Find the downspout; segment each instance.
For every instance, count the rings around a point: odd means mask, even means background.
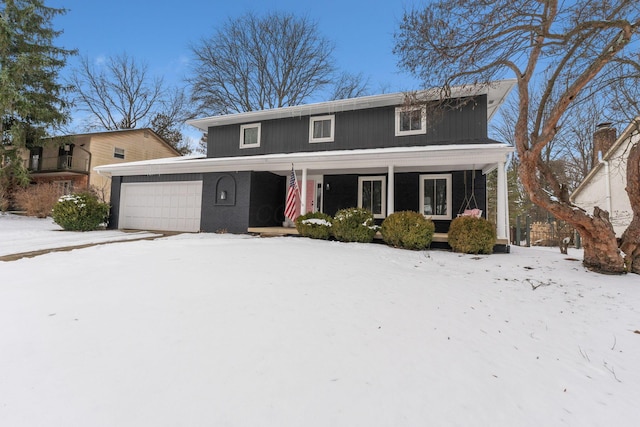
[[[609,162],[603,159],[602,152],[599,150],[598,155],[599,164],[600,163],[604,165],[605,177],[605,197],[607,210],[611,219],[612,213],[611,189],[610,180],[610,171]]]

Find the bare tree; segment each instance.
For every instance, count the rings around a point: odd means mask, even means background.
[[[427,9],[406,12],[396,39],[395,51],[404,67],[424,79],[427,84],[441,86],[446,90],[449,86],[475,82],[486,83],[511,74],[517,79],[518,113],[514,131],[514,141],[520,162],[519,176],[531,200],[578,230],[584,241],[584,264],[594,270],[607,273],[621,273],[626,269],[607,213],[596,207],[592,215],[575,208],[564,196],[566,185],[543,160],[544,149],[555,139],[567,109],[578,99],[624,83],[625,77],[612,74],[618,64],[639,64],[635,48],[640,16],[640,4],[635,0],[617,0],[560,2],[556,0],[524,0],[516,2],[508,0],[491,0],[480,2],[469,0],[443,0],[432,3]],[[531,95],[537,92],[540,99],[533,99]]]
[[[202,39],[191,48],[195,58],[195,65],[188,81],[192,86],[192,98],[199,112],[205,114],[225,114],[297,105],[303,103],[311,96],[329,87],[336,80],[343,83],[335,93],[340,96],[347,94],[362,94],[366,89],[366,83],[362,83],[362,75],[355,75],[337,74],[333,58],[333,43],[320,35],[316,23],[306,18],[300,18],[291,14],[274,12],[261,17],[250,13],[229,20],[210,37]]]
[[[76,96],[74,101],[78,108],[91,114],[92,119],[96,121],[88,127],[108,130],[129,129],[149,126],[154,111],[159,105],[163,95],[163,81],[159,78],[149,77],[147,65],[139,63],[133,58],[125,54],[107,58],[102,64],[95,65],[86,57],[82,58],[79,68],[73,71],[70,82],[74,88]]]

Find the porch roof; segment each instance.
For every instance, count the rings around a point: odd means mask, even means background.
[[[298,170],[306,169],[311,173],[323,174],[358,173],[380,173],[386,171],[389,166],[393,166],[396,172],[431,172],[457,170],[481,170],[486,173],[493,169],[499,163],[506,162],[508,155],[515,150],[511,145],[495,142],[481,144],[475,143],[451,145],[442,145],[349,150],[322,151],[216,158],[178,157],[98,166],[94,168],[99,174],[109,176],[157,175],[189,173],[257,171],[267,171],[286,176],[293,167]]]

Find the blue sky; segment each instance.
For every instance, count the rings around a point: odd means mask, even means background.
[[[420,83],[397,68],[397,57],[392,54],[393,34],[397,29],[405,7],[412,6],[409,2],[389,0],[326,0],[319,2],[287,0],[266,0],[258,1],[236,0],[221,1],[191,0],[174,1],[158,0],[117,0],[103,1],[81,0],[47,0],[46,5],[69,9],[66,15],[56,18],[55,27],[65,32],[56,42],[64,47],[78,49],[79,53],[95,61],[125,52],[148,65],[151,74],[161,76],[170,84],[180,84],[189,71],[191,58],[190,45],[209,35],[230,17],[236,17],[248,11],[258,13],[277,10],[293,13],[317,21],[320,33],[335,43],[336,66],[352,73],[362,73],[370,78],[370,90],[372,94],[417,89]],[[69,65],[73,67],[77,59],[70,59]]]

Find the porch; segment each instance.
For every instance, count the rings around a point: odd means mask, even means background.
[[[248,227],[247,232],[251,234],[257,234],[264,237],[270,237],[292,235],[299,235],[298,231],[293,227]],[[434,233],[432,242],[441,243],[448,243],[448,233]],[[508,239],[504,238],[498,238],[496,242],[496,246],[507,246],[509,243]],[[379,232],[373,237],[376,239],[383,239]]]

